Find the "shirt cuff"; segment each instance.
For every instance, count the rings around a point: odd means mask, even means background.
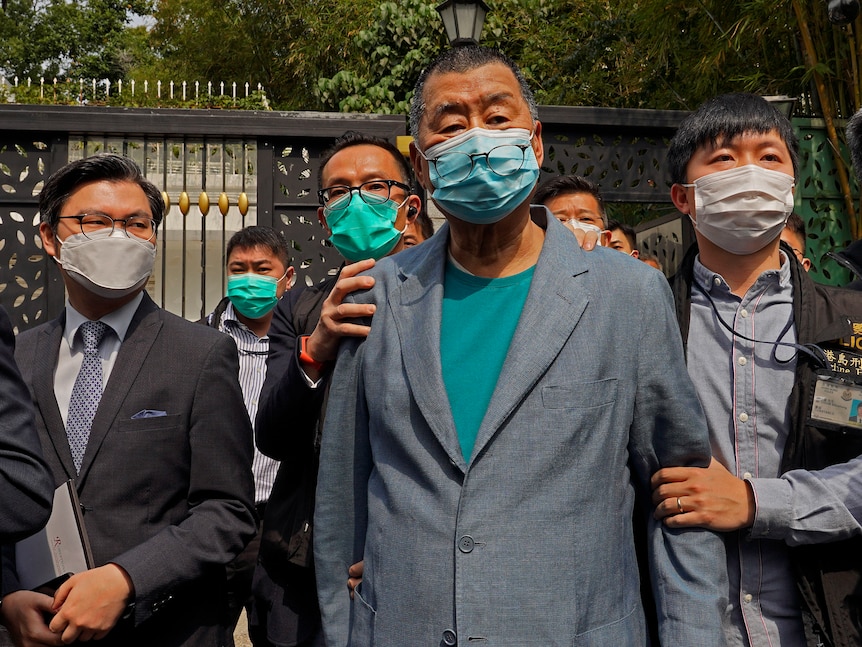
[[[325,379],[325,376],[321,376],[321,378],[316,381],[312,381],[305,371],[301,363],[297,361],[300,373],[303,379],[308,387],[313,390],[317,389]]]
[[[792,519],[792,488],[789,482],[781,478],[752,478],[745,480],[751,485],[755,500],[755,518],[749,533],[749,539],[759,539],[784,540],[788,533]]]

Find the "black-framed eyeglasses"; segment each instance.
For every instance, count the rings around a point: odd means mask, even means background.
[[[339,210],[347,208],[354,194],[357,193],[366,204],[375,205],[385,203],[390,197],[392,187],[397,187],[409,195],[411,190],[409,186],[400,181],[388,180],[373,180],[365,182],[357,186],[337,185],[318,190],[320,204],[327,207],[331,210]]]
[[[123,219],[115,219],[105,214],[99,213],[87,213],[69,216],[60,216],[59,219],[73,219],[78,221],[82,234],[89,239],[96,239],[110,237],[118,223],[122,231],[127,236],[149,241],[156,235],[157,224],[153,219],[139,216],[133,216]]]
[[[525,152],[530,146],[526,144],[504,144],[482,153],[466,153],[455,151],[443,153],[436,158],[426,158],[429,163],[433,164],[438,175],[453,182],[459,182],[468,178],[472,173],[476,158],[485,158],[489,169],[499,176],[505,177],[517,173],[523,166],[525,159]]]

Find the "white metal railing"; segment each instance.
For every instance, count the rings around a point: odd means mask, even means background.
[[[126,81],[120,80],[113,82],[108,79],[48,79],[41,77],[35,80],[30,77],[21,80],[17,75],[10,79],[0,74],[0,90],[16,89],[22,87],[33,88],[38,84],[40,100],[49,95],[57,96],[58,93],[67,96],[77,93],[79,103],[86,103],[88,99],[109,99],[113,97],[145,97],[185,101],[199,101],[205,98],[227,97],[235,102],[240,98],[247,98],[256,92],[266,95],[262,84],[241,83],[220,81],[216,82],[210,81],[202,82],[197,80],[190,82],[185,80],[178,82],[172,80],[138,81],[134,79]]]

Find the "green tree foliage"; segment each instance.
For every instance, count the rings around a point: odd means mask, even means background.
[[[800,94],[806,86],[790,0],[641,0],[634,2],[602,0],[489,0],[490,10],[483,33],[483,43],[501,49],[518,62],[542,104],[640,108],[692,109],[707,97],[721,91],[748,90],[765,94]],[[412,87],[422,67],[446,45],[433,0],[378,1],[369,25],[353,35],[351,52],[334,75],[321,75],[317,86],[325,108],[349,111],[405,112]]]
[[[518,62],[533,88],[539,103],[551,105],[579,105],[621,107],[637,107],[643,96],[641,59],[637,55],[636,34],[632,25],[630,4],[605,0],[527,0],[522,2],[499,2],[494,4],[483,34],[483,42],[500,49]]]
[[[0,68],[7,77],[33,78],[78,77],[116,80],[125,77],[132,66],[137,63],[145,37],[145,29],[128,27],[132,15],[148,15],[152,9],[150,0],[89,0],[78,2],[68,2],[64,0],[7,0],[5,11],[0,12]]]
[[[619,105],[639,94],[638,74],[626,69],[627,60],[633,57],[629,21],[624,3],[610,3],[604,0],[498,0],[491,3],[483,34],[483,44],[498,48],[517,61],[534,89],[540,102],[548,104]],[[319,78],[318,87],[324,107],[345,111],[406,112],[415,82],[422,68],[448,44],[435,8],[438,2],[426,0],[403,0],[399,2],[379,2],[371,17],[371,24],[353,37],[353,54],[333,76]]]
[[[316,89],[318,77],[333,75],[350,55],[351,36],[366,23],[375,3],[369,0],[157,0],[151,39],[159,58],[151,67],[139,70],[139,74],[189,80],[246,81],[264,86],[273,104],[282,109],[321,109]]]
[[[708,97],[727,91],[748,91],[765,95],[787,94],[798,97],[807,90],[796,22],[790,0],[641,0],[633,5],[631,16],[637,27],[638,54],[642,57],[650,89],[646,106],[682,109],[693,109]],[[825,15],[825,3],[821,0],[804,0],[814,9]],[[822,36],[832,39],[828,28]]]
[[[352,39],[351,58],[338,72],[329,78],[321,76],[317,84],[320,100],[324,107],[341,111],[391,113],[407,113],[413,87],[420,72],[436,55],[444,44],[439,17],[434,8],[435,3],[419,0],[401,0],[380,2],[371,14],[371,25],[357,32]]]

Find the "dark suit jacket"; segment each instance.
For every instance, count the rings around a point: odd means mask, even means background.
[[[300,336],[311,333],[319,321],[322,305],[337,281],[337,274],[315,286],[290,291],[277,303],[269,331],[270,344],[266,380],[261,393],[255,428],[256,444],[263,453],[282,461],[270,497],[264,521],[264,534],[254,588],[256,611],[250,619],[250,625],[264,625],[269,639],[280,644],[292,644],[310,639],[319,631],[320,622],[313,568],[290,565],[281,544],[273,545],[270,528],[284,529],[287,502],[296,501],[295,509],[313,511],[319,444],[327,389],[324,385],[312,390],[302,376],[297,357],[297,341]]]
[[[45,524],[50,513],[53,491],[53,482],[44,460],[34,425],[32,408],[29,395],[13,357],[15,342],[11,325],[6,311],[0,308],[0,543],[16,541],[35,532]]]
[[[224,583],[224,567],[256,532],[251,464],[252,433],[239,384],[237,350],[230,337],[183,320],[161,309],[145,294],[122,344],[95,417],[80,474],[76,477],[66,434],[52,387],[65,316],[20,335],[16,355],[35,402],[37,426],[43,449],[56,483],[75,478],[96,565],[114,562],[127,570],[135,587],[135,612],[99,644],[165,646],[182,645],[220,646],[226,641]],[[164,416],[133,419],[144,409],[164,411]]]
[[[287,471],[296,471],[307,462],[316,431],[322,424],[322,410],[325,388],[311,389],[302,376],[297,355],[297,341],[300,336],[311,334],[319,320],[323,302],[332,290],[339,276],[335,274],[316,286],[290,291],[276,305],[268,334],[270,342],[266,379],[261,392],[260,403],[255,423],[255,435],[258,448],[265,454],[284,462]],[[286,414],[291,418],[286,425]]]

